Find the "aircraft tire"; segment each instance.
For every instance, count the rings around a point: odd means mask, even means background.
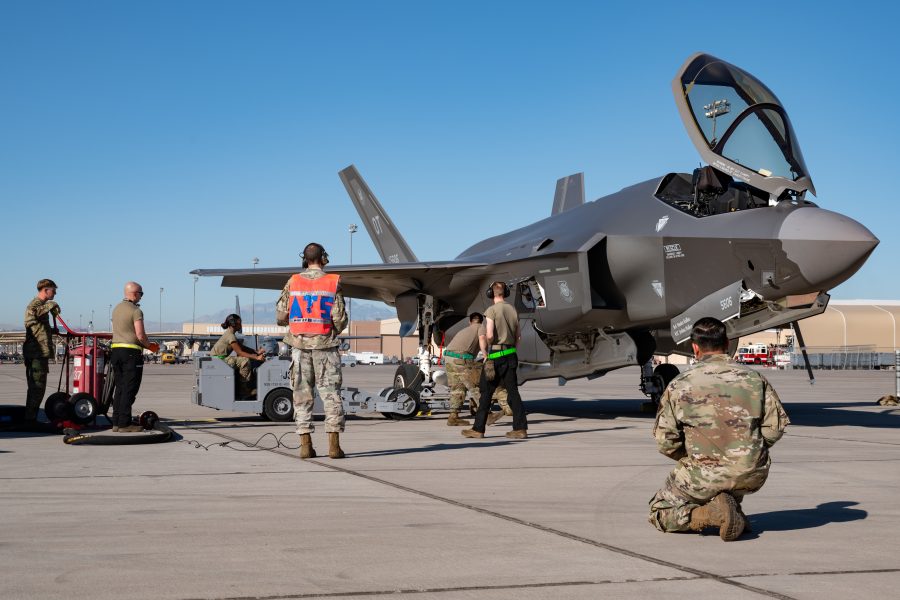
[[[285,422],[293,420],[294,416],[292,391],[285,388],[279,388],[269,393],[266,397],[263,403],[263,415],[273,422]]]
[[[417,366],[403,363],[399,365],[395,373],[393,385],[393,389],[398,389],[407,388],[418,393],[422,391],[423,375]]]
[[[663,363],[658,365],[654,368],[653,375],[661,379],[661,389],[664,390],[674,378],[680,374],[680,371],[676,365],[668,363]],[[658,398],[653,401],[657,404],[660,402]]]

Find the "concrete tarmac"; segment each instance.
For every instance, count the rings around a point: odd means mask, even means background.
[[[623,369],[591,382],[532,382],[520,388],[529,413],[530,438],[519,442],[504,438],[512,419],[504,417],[483,440],[466,439],[445,424],[445,413],[398,422],[380,418],[349,418],[342,442],[347,459],[328,460],[325,430],[320,421],[312,438],[322,458],[301,461],[296,450],[277,446],[277,437],[293,448],[298,442],[292,424],[274,424],[253,416],[225,413],[190,404],[192,367],[148,365],[135,411],[152,409],[172,421],[181,441],[147,446],[66,446],[54,435],[0,433],[0,566],[0,598],[266,599],[403,597],[441,599],[647,598],[653,596],[704,598],[897,598],[900,576],[897,546],[900,533],[900,410],[876,405],[877,398],[894,391],[894,372],[819,372],[812,388],[801,371],[765,371],[784,401],[793,424],[774,450],[769,483],[743,503],[754,531],[729,544],[712,535],[658,533],[647,521],[647,503],[673,465],[657,452],[650,431],[653,417],[639,412],[638,369]],[[24,404],[24,365],[0,365],[0,404]],[[393,367],[345,367],[345,384],[375,390],[390,384]],[[251,450],[232,440],[257,441],[267,450]],[[53,368],[50,387],[55,390],[58,371]]]

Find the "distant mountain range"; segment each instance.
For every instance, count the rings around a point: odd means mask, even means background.
[[[396,309],[383,303],[369,300],[353,299],[351,303],[351,318],[355,321],[369,321],[396,318]],[[275,322],[274,306],[271,302],[255,304],[255,319],[256,323],[266,324]],[[215,313],[196,316],[196,323],[220,323],[233,312],[233,308],[223,309]],[[162,331],[181,331],[184,324],[191,324],[190,320],[182,322],[162,322]],[[160,323],[150,315],[145,315],[146,328],[148,332],[160,331]],[[253,313],[252,306],[241,306],[241,314],[245,324],[250,324]],[[22,325],[0,324],[0,331],[22,331]],[[103,323],[97,323],[96,330],[103,330],[107,329],[105,319]],[[69,324],[77,329],[78,322]],[[87,328],[87,323],[83,323],[83,327]]]
[[[350,306],[352,319],[361,321],[380,320],[392,318],[396,318],[396,309],[383,303],[369,300],[353,299]],[[257,323],[275,323],[274,305],[270,302],[266,303],[256,303],[255,308],[255,319]],[[225,317],[233,312],[233,308],[221,310],[212,314],[197,316],[196,321],[206,323],[215,323],[223,321]],[[254,313],[251,306],[241,306],[241,315],[245,324],[249,322]]]

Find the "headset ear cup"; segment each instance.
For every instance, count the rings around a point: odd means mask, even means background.
[[[488,287],[485,293],[486,293],[487,298],[492,299],[494,298],[492,286],[491,286],[489,287]]]
[[[504,298],[508,298],[510,295],[510,289],[508,285],[504,282]]]

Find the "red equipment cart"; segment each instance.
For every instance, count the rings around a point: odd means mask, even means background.
[[[95,421],[97,414],[107,415],[111,403],[114,384],[112,373],[109,366],[109,345],[112,335],[108,333],[86,333],[73,330],[59,316],[55,320],[62,325],[66,342],[64,374],[60,372],[60,382],[57,392],[50,395],[45,402],[44,409],[49,421],[56,423],[70,421],[82,425]],[[66,380],[65,392],[61,388],[63,375]]]

